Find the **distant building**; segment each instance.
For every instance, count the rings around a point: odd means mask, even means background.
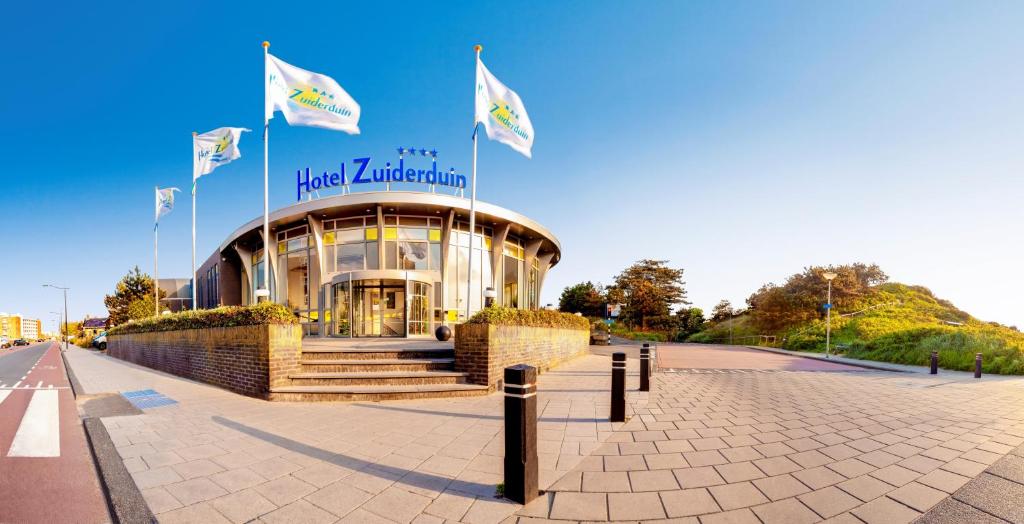
[[[161,300],[161,312],[166,311],[177,312],[191,308],[191,295],[190,280],[186,278],[160,278],[158,282],[159,289],[164,292],[164,296]]]
[[[85,337],[92,338],[96,336],[101,332],[106,330],[108,325],[108,318],[86,318],[82,323],[81,328]]]
[[[19,314],[12,314],[0,313],[0,336],[5,336],[10,340],[22,338],[29,340],[33,340],[41,338],[42,330],[42,325],[40,320],[26,318]]]

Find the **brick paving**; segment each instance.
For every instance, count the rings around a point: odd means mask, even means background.
[[[87,394],[153,389],[179,402],[175,405],[145,410],[142,415],[101,418],[149,506],[160,522],[356,522],[441,522],[494,523],[504,521],[522,506],[494,497],[496,485],[502,482],[503,435],[502,396],[367,403],[279,403],[249,398],[74,347],[66,356]],[[585,356],[540,376],[538,393],[540,484],[545,488],[583,461],[621,424],[609,424],[610,360],[602,356]],[[637,389],[636,362],[631,362],[627,385]],[[646,403],[646,395],[632,395],[636,402]]]
[[[942,501],[1024,442],[1024,379],[952,380],[947,376],[864,371],[844,373],[802,372],[805,365],[829,364],[827,371],[841,371],[828,362],[793,363],[794,357],[761,353],[776,362],[760,361],[750,350],[664,345],[659,348],[661,363],[689,370],[702,369],[712,372],[666,372],[655,375],[649,403],[577,467],[552,486],[548,493],[519,512],[520,522],[548,519],[558,521],[653,521],[793,523],[832,520],[839,522],[910,522]],[[993,474],[992,486],[1007,479]],[[736,369],[774,372],[740,372]]]

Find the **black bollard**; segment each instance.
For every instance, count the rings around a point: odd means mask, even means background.
[[[611,398],[611,405],[610,422],[625,422],[625,384],[626,362],[626,354],[622,352],[617,352],[612,354],[612,375]]]
[[[648,343],[644,343],[640,351],[640,384],[639,391],[650,391],[650,347]]]
[[[536,368],[523,364],[504,368],[505,455],[504,462],[504,496],[521,504],[527,504],[539,495],[539,482],[537,444]]]
[[[930,374],[935,375],[938,371],[938,351],[932,351],[930,358]]]
[[[982,353],[976,353],[975,362],[975,367],[974,378],[981,378],[982,372]]]

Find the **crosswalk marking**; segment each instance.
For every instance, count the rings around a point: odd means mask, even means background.
[[[8,453],[7,457],[60,457],[59,410],[59,403],[58,390],[36,390],[33,394]]]
[[[0,404],[4,403],[3,402],[11,392],[12,390],[7,389],[9,390],[0,390]]]

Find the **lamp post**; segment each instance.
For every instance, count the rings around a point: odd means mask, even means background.
[[[62,314],[59,312],[50,312],[51,315],[55,315],[57,318],[57,324],[58,332],[62,331],[61,330],[62,318]]]
[[[832,306],[831,301],[831,281],[838,275],[833,272],[826,272],[821,275],[827,280],[828,284],[827,302],[826,307],[827,312],[826,329],[826,358],[829,358],[830,342],[830,319]]]
[[[67,291],[71,288],[57,286],[50,284],[43,284],[43,287],[48,287],[58,289],[63,291],[64,303],[64,346],[65,352],[68,348],[68,327],[67,318],[68,320],[67,311]]]

